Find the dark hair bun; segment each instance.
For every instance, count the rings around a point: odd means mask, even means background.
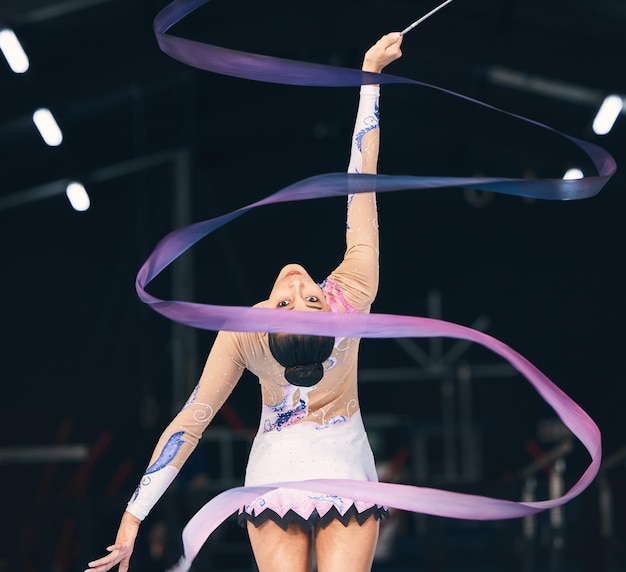
[[[315,364],[298,365],[285,368],[285,378],[290,384],[301,387],[310,387],[318,383],[322,379],[324,371],[322,364],[314,363]]]
[[[268,339],[269,349],[277,362],[285,368],[284,377],[290,384],[303,387],[310,387],[318,383],[323,377],[324,373],[323,362],[327,360],[333,350],[335,338],[331,337],[302,334],[292,334],[268,333]]]

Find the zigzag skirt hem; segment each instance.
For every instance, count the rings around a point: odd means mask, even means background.
[[[337,520],[345,526],[349,524],[354,517],[357,523],[361,526],[370,518],[373,517],[377,520],[385,519],[389,519],[389,511],[384,507],[374,506],[359,512],[354,504],[342,515],[334,506],[321,517],[317,510],[313,510],[308,518],[303,517],[291,509],[282,517],[273,510],[266,508],[257,515],[242,511],[238,514],[238,522],[241,527],[246,526],[247,521],[251,523],[257,528],[269,520],[273,521],[284,530],[286,531],[290,524],[295,523],[306,531],[310,531],[317,526],[326,527],[333,521]]]

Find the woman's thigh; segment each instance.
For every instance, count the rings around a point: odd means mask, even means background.
[[[247,526],[248,533],[256,562],[260,572],[311,572],[311,533],[306,531],[295,523],[291,523],[285,531],[274,522],[270,520],[257,527],[248,522]]]
[[[371,516],[363,525],[359,525],[353,517],[347,527],[338,521],[333,521],[325,528],[317,527],[315,537],[315,549],[318,572],[335,572],[339,570],[343,572],[369,572],[372,566],[379,530],[379,521]]]

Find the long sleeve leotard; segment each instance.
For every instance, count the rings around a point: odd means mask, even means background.
[[[246,368],[257,376],[261,387],[262,409],[257,443],[270,443],[266,436],[283,437],[311,427],[319,435],[325,428],[337,435],[336,429],[350,424],[351,419],[357,417],[360,422],[357,382],[358,339],[337,339],[331,357],[324,364],[324,376],[318,384],[310,388],[293,387],[284,379],[284,370],[270,354],[266,333],[218,332],[198,383],[187,402],[161,435],[144,476],[128,504],[127,510],[142,520],[172,481],[201,438],[203,432],[231,393]],[[321,285],[324,296],[333,312],[368,312],[378,289],[378,235],[376,202],[373,192],[348,196],[346,239],[346,249],[343,259]],[[379,137],[378,110],[379,87],[375,86],[362,86],[348,170],[355,173],[376,173]],[[245,482],[271,482],[275,475],[265,474],[264,464],[252,463],[254,446]],[[373,460],[366,451],[366,468],[356,477],[374,481]],[[331,458],[322,476],[336,475]],[[294,479],[301,474],[281,471],[280,476]],[[309,477],[305,467],[302,477]],[[347,477],[356,476],[348,471]],[[267,306],[266,301],[257,306]],[[365,439],[363,446],[369,450]]]

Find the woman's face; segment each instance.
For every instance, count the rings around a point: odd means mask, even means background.
[[[322,290],[319,286],[309,275],[303,267],[297,264],[290,264],[282,268],[275,282],[269,297],[270,307],[274,308],[295,310],[314,311],[330,311],[330,308],[324,298]]]

